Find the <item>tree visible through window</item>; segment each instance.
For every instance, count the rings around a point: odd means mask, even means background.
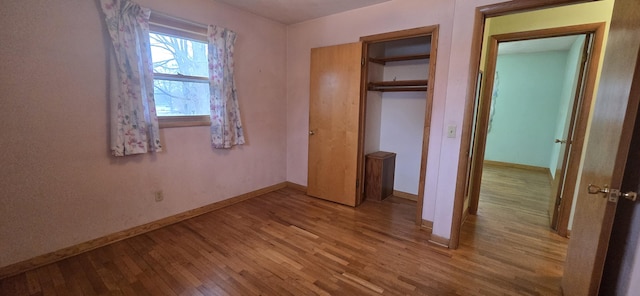
[[[189,39],[151,31],[150,38],[154,75],[154,93],[157,116],[176,116],[209,115],[209,104],[208,55],[208,44],[203,41]]]

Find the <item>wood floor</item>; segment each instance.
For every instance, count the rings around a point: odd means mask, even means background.
[[[538,201],[539,196],[510,189],[510,185],[526,187],[536,186],[537,177],[526,173],[519,174],[499,168],[486,170],[479,215],[469,218],[464,225],[461,246],[458,250],[447,250],[427,243],[429,234],[414,225],[416,203],[393,196],[380,203],[367,201],[356,209],[308,197],[293,189],[284,189],[170,226],[129,239],[0,281],[0,295],[559,295],[559,286],[567,240],[550,233],[546,225],[546,202]],[[501,196],[501,189],[511,193]]]
[[[512,291],[506,294],[539,295],[561,295],[560,286],[568,239],[559,236],[550,230],[548,214],[548,202],[550,194],[550,183],[548,173],[533,170],[490,165],[484,165],[478,216],[470,216],[463,225],[461,238],[461,246],[454,254],[466,256],[475,264],[483,265],[495,274],[488,277],[499,277],[501,283],[511,285]]]

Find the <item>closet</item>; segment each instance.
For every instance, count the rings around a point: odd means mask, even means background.
[[[369,156],[382,152],[395,153],[395,163],[393,192],[395,196],[417,200],[420,180],[420,173],[423,148],[423,140],[427,103],[427,92],[429,84],[429,77],[431,45],[431,36],[418,36],[420,37],[405,38],[389,41],[369,43],[367,56],[366,107],[365,144],[365,163],[372,161]],[[365,171],[365,183],[369,182],[371,176],[377,176],[376,172]],[[364,197],[371,200],[369,196]]]
[[[421,218],[429,132],[433,94],[432,80],[435,74],[435,64],[430,62],[436,58],[438,25],[362,37],[359,42],[314,48],[310,51],[309,132],[308,169],[307,195],[351,206],[358,206],[365,198],[365,171],[366,155],[386,150],[392,154],[376,154],[380,163],[370,166],[380,168],[376,181],[384,186],[373,191],[381,193],[377,199],[382,200],[390,190],[396,195],[417,200],[416,222],[424,224]],[[392,188],[388,188],[389,180],[394,180]],[[393,167],[392,176],[387,172]]]

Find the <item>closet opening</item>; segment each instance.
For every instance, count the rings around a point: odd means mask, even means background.
[[[432,229],[432,221],[423,220],[424,192],[433,92],[438,25],[408,30],[362,37],[363,47],[362,103],[360,156],[360,180],[364,180],[360,194],[366,202],[389,202],[416,205],[415,220],[417,225]]]

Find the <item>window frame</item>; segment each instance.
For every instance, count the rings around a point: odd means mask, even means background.
[[[207,26],[205,25],[177,18],[153,11],[149,20],[149,29],[150,33],[156,33],[173,36],[180,38],[193,40],[208,43],[207,34]],[[210,115],[181,115],[177,116],[158,116],[159,128],[165,128],[200,126],[210,126],[211,122]],[[154,73],[154,80],[158,77],[159,79],[172,81],[195,82],[200,82],[205,81],[209,83],[208,78],[179,74],[175,74]]]

